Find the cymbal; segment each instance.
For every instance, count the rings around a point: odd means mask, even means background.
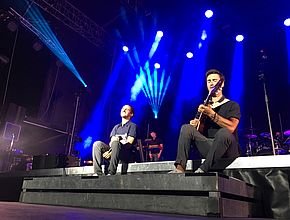
[[[253,134],[246,134],[245,137],[249,139],[252,139],[257,138],[257,135]]]
[[[283,144],[285,144],[290,145],[290,137],[288,137],[284,142]]]
[[[270,133],[268,132],[263,132],[259,134],[261,135],[259,136],[266,138],[270,138]]]
[[[284,133],[285,136],[290,136],[290,130],[286,130]]]
[[[257,130],[257,129],[253,127],[248,127],[250,128],[245,128],[245,130],[254,131],[252,130]]]

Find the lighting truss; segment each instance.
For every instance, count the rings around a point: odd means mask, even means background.
[[[102,27],[98,25],[92,20],[88,17],[82,12],[67,1],[65,0],[32,0],[32,2],[57,19],[73,30],[80,35],[96,46],[100,48],[104,47],[105,43],[104,42],[105,38],[109,37],[106,31]]]
[[[143,7],[144,2],[142,1],[144,0],[121,0],[121,3],[130,10],[135,11],[133,12],[137,13],[138,9]]]
[[[8,13],[14,18],[21,23],[21,24],[32,32],[45,43],[50,44],[52,44],[53,48],[56,48],[56,45],[53,44],[53,42],[49,41],[49,39],[44,35],[32,24],[26,19],[17,12],[12,8],[9,8]]]

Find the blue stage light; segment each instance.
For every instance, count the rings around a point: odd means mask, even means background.
[[[213,15],[213,11],[212,10],[208,10],[205,12],[205,16],[208,18],[211,18]]]
[[[108,107],[109,100],[111,100],[111,95],[114,88],[116,87],[121,68],[124,63],[126,55],[121,52],[121,53],[116,62],[111,72],[104,88],[102,91],[102,95],[95,107],[90,118],[85,126],[82,130],[79,135],[85,141],[80,143],[76,143],[75,148],[77,150],[80,152],[80,157],[85,158],[92,153],[91,147],[92,147],[93,140],[101,140],[105,132],[104,126],[106,118],[106,110]]]
[[[160,64],[159,63],[155,63],[154,66],[157,70],[158,69],[160,68]]]
[[[245,66],[244,59],[244,47],[243,43],[239,42],[235,42],[235,48],[233,58],[232,66],[231,77],[229,85],[229,98],[232,100],[236,101],[240,104],[241,112],[243,112],[243,109],[242,111],[244,105],[243,100],[244,89],[245,85],[244,76],[244,64]],[[243,120],[241,120],[239,126],[243,125]]]
[[[152,74],[150,70],[149,59],[145,64],[143,69],[140,65],[140,73],[136,75],[136,80],[132,88],[131,89],[131,101],[136,101],[137,97],[141,90],[142,90],[150,105],[152,109],[154,115],[154,119],[158,117],[158,113],[162,104],[165,95],[170,81],[170,76],[168,76],[164,87],[164,83],[166,71],[164,69],[162,72],[161,80],[158,76],[158,69],[161,66],[157,63],[155,63],[155,67]]]
[[[236,38],[237,43],[238,42],[242,42],[244,40],[244,36],[242,35],[237,35]]]
[[[195,45],[190,45],[191,48],[194,48],[193,52],[189,52],[186,54],[187,58],[193,57],[190,59],[185,59],[184,62],[181,74],[181,77],[177,85],[179,89],[178,90],[175,95],[175,102],[173,107],[172,114],[170,121],[170,125],[173,131],[178,132],[183,119],[182,114],[194,105],[200,104],[201,100],[201,92],[204,85],[204,77],[208,48],[209,37],[211,36],[211,25],[213,20],[203,17],[203,22],[201,26],[199,31],[200,35],[200,39],[191,42]]]
[[[128,52],[129,48],[127,46],[123,46],[123,48],[122,48],[124,52]]]
[[[286,42],[287,49],[288,59],[288,83],[290,86],[290,28],[287,27],[290,27],[285,24],[288,24],[289,21],[290,24],[290,19],[286,19],[285,22],[284,21],[285,26]],[[287,23],[286,20],[287,20],[288,20]]]
[[[49,26],[45,19],[40,12],[37,7],[33,6],[27,11],[27,16],[32,20],[38,22],[33,23],[33,25],[30,30],[37,35],[42,42],[51,50],[68,69],[74,74],[85,87],[87,86],[80,75],[76,69],[74,65],[63,48],[53,32]],[[25,19],[21,21],[25,22]]]
[[[193,57],[193,53],[191,52],[187,52],[186,55],[188,59],[189,57],[189,59]]]
[[[156,36],[160,38],[164,37],[163,36],[163,32],[161,31],[157,31],[157,32]]]
[[[158,31],[156,34],[155,38],[150,50],[149,54],[148,56],[150,60],[156,51],[159,45],[161,39],[163,35],[163,32],[162,31]]]
[[[207,36],[206,30],[204,30],[202,31],[201,40],[204,40],[202,41],[206,40]]]
[[[286,18],[288,19],[285,19],[284,24],[286,26],[290,26],[290,18]]]

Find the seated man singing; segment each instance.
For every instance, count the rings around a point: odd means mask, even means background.
[[[108,170],[108,175],[116,175],[117,168],[120,158],[120,154],[121,150],[130,149],[135,144],[137,135],[137,125],[131,121],[132,116],[133,118],[134,112],[132,106],[128,105],[124,105],[121,110],[121,114],[122,122],[114,126],[113,130],[111,132],[110,137],[110,141],[109,146],[103,142],[99,141],[94,142],[92,154],[94,171],[95,175],[99,175],[102,174],[101,164],[102,162],[102,156],[106,159],[110,159],[110,162]]]

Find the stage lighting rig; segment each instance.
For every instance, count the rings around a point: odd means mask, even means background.
[[[97,47],[102,48],[106,44],[104,43],[105,39],[110,38],[107,32],[102,27],[97,24],[82,12],[74,6],[65,0],[33,0],[32,2],[57,19],[63,23],[77,33],[86,39]]]

